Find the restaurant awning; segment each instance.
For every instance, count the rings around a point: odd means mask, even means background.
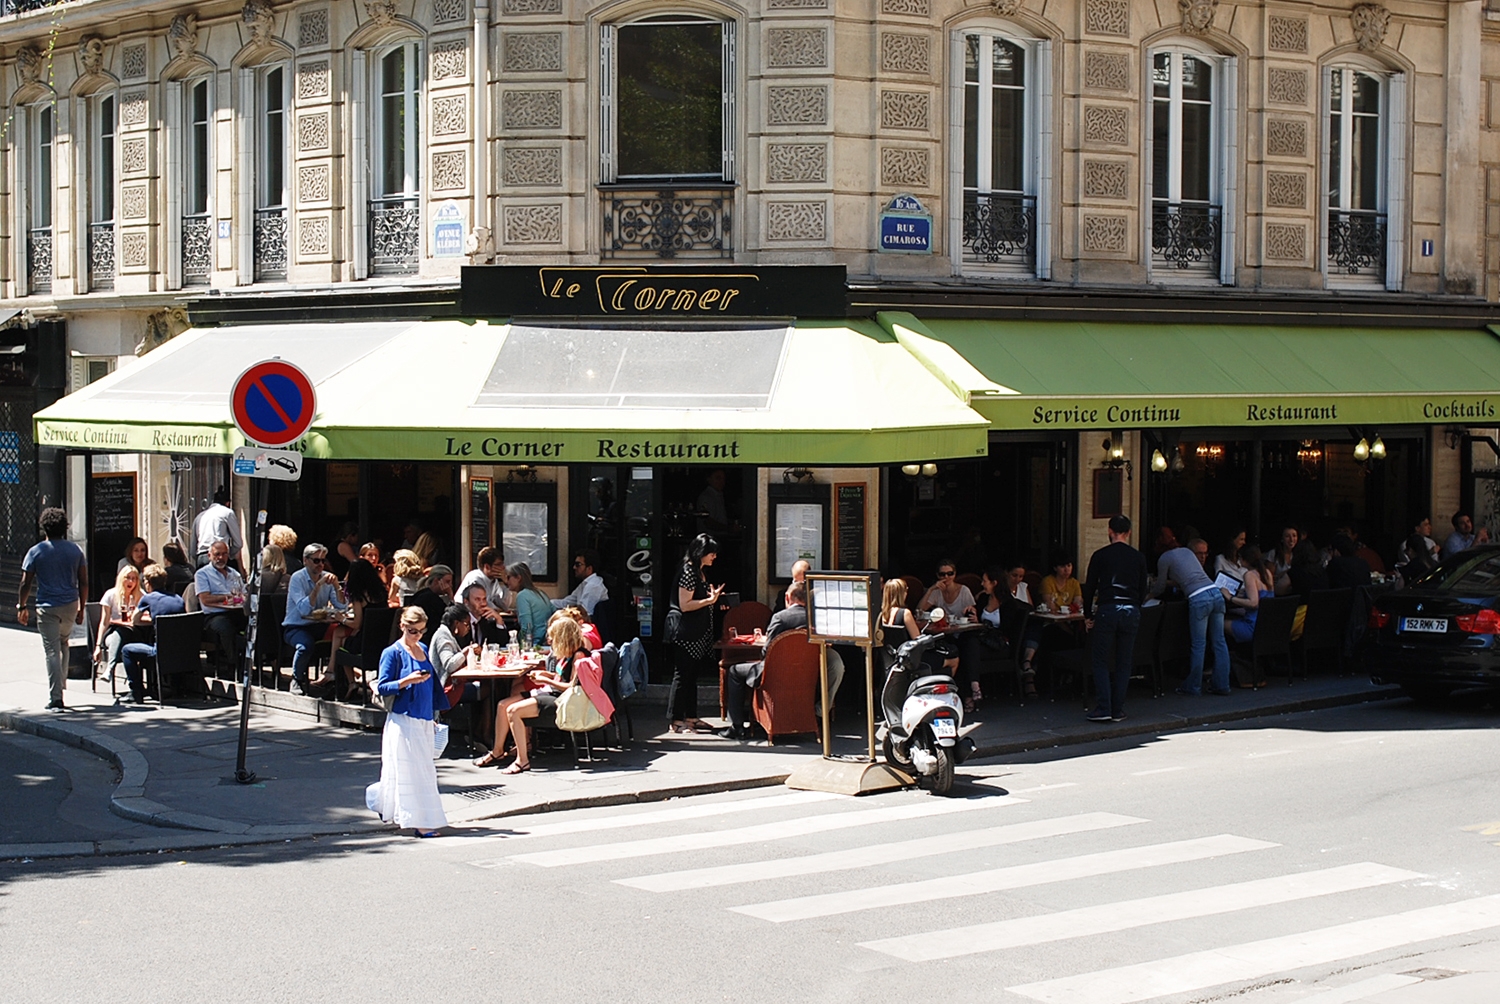
[[[998,430],[1209,427],[1370,426],[1409,424],[1496,424],[1500,411],[1500,338],[1491,330],[1304,327],[918,319],[907,312],[879,313],[879,322],[933,370],[947,372],[949,385],[966,389],[968,403]]]
[[[300,448],[309,457],[348,460],[421,460],[513,464],[592,462],[860,465],[985,455],[988,423],[879,325],[867,322],[748,322],[699,327],[530,325],[445,320],[418,322],[248,325],[189,330],[135,363],[51,405],[36,415],[37,443],[46,446],[119,452],[228,453],[243,443],[231,421],[228,398],[232,381],[253,362],[278,356],[305,369],[316,388],[319,411]]]

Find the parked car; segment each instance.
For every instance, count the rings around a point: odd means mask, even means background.
[[[1365,642],[1366,663],[1375,683],[1395,683],[1413,697],[1429,700],[1469,691],[1500,691],[1500,648],[1496,644],[1500,629],[1500,546],[1481,546],[1444,561],[1406,589],[1376,597],[1370,609]]]

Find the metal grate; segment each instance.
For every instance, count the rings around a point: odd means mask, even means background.
[[[256,211],[254,225],[254,276],[257,281],[270,280],[282,280],[286,278],[288,262],[286,212],[282,209],[264,209]]]
[[[601,189],[603,237],[601,258],[733,258],[732,231],[733,186],[687,188],[655,187],[647,190],[613,187]]]
[[[29,231],[27,250],[27,280],[29,293],[51,293],[53,280],[53,236],[51,228],[37,228]]]
[[[182,282],[184,286],[208,285],[212,267],[212,220],[205,214],[182,217]]]
[[[116,269],[115,230],[114,222],[90,224],[88,236],[89,266],[89,286],[91,290],[109,291],[114,289]]]
[[[1382,278],[1385,274],[1387,241],[1387,214],[1368,211],[1330,211],[1328,229],[1328,262],[1330,270],[1347,275],[1372,275]]]
[[[971,265],[1010,265],[1028,271],[1034,271],[1036,248],[1036,200],[1034,196],[1011,194],[965,192],[963,219],[963,263]]]
[[[1221,207],[1204,203],[1171,203],[1157,199],[1153,204],[1152,229],[1152,250],[1155,261],[1183,270],[1207,271],[1218,274],[1222,232]]]
[[[418,200],[414,198],[372,199],[369,204],[369,218],[370,246],[369,250],[370,272],[374,274],[412,274],[418,270],[418,250],[420,234],[420,216]]]

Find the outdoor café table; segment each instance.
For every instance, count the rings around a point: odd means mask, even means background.
[[[503,685],[505,695],[509,695],[511,683],[531,670],[544,667],[546,662],[544,654],[510,661],[498,666],[480,666],[455,670],[450,676],[450,681],[466,682],[476,682],[480,685],[479,708],[479,739],[487,745],[493,744],[494,735],[494,714],[500,698],[498,692]]]
[[[730,667],[740,663],[760,661],[764,654],[764,635],[746,634],[736,634],[725,640],[714,642],[713,649],[720,653],[720,679],[719,683],[720,701],[720,717],[724,715],[725,685],[725,674]]]

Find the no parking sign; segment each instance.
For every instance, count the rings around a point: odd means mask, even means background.
[[[308,431],[316,411],[315,393],[311,381],[299,367],[278,358],[256,363],[243,372],[234,383],[231,398],[231,411],[236,426],[246,439],[261,446],[282,447],[294,443]]]

